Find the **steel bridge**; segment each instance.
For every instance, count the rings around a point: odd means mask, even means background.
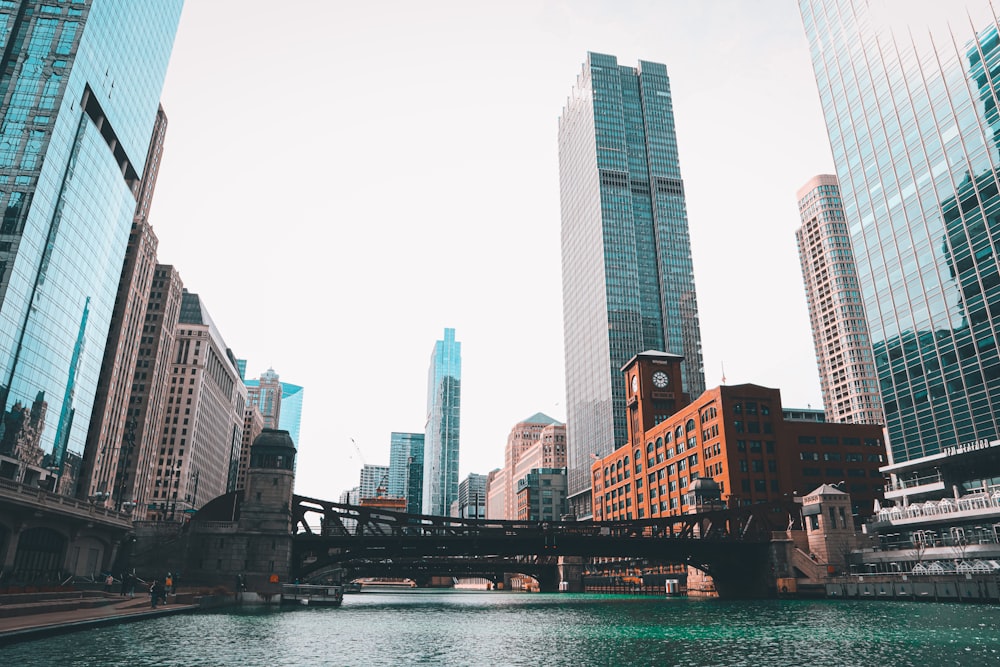
[[[543,587],[551,589],[558,580],[555,569],[560,559],[612,557],[691,565],[712,576],[720,595],[731,597],[761,596],[767,593],[772,532],[801,526],[801,505],[790,501],[631,521],[580,521],[538,522],[456,518],[402,513],[373,507],[335,503],[295,495],[293,501],[293,575],[305,581],[320,579],[333,570],[343,569],[353,577],[370,576],[410,577],[418,580],[437,575],[480,576],[496,580],[505,573],[515,572],[535,576]]]

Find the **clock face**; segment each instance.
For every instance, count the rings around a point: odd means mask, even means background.
[[[652,377],[652,380],[655,386],[659,388],[665,388],[669,383],[669,376],[665,373],[661,371],[655,372]]]
[[[633,393],[634,391],[635,393],[638,389],[638,377],[637,375],[633,375],[631,385]]]

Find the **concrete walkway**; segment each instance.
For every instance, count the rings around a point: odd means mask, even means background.
[[[105,625],[142,620],[163,616],[189,612],[199,609],[198,604],[180,604],[158,605],[156,609],[151,608],[148,594],[134,599],[122,598],[117,602],[94,607],[38,613],[31,613],[30,605],[25,605],[25,613],[0,618],[0,646],[10,643],[32,639]]]

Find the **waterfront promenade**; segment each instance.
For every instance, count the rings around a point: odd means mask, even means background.
[[[20,641],[112,624],[142,620],[163,616],[190,612],[200,608],[191,596],[177,595],[181,601],[152,609],[148,594],[129,599],[110,595],[106,597],[107,603],[95,605],[79,605],[63,604],[67,599],[48,600],[38,599],[34,601],[9,603],[0,601],[0,646]]]

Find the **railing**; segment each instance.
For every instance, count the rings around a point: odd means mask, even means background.
[[[93,503],[54,493],[36,486],[28,485],[8,479],[0,478],[0,498],[6,498],[14,502],[27,503],[34,506],[43,506],[56,505],[63,509],[75,510],[74,514],[85,514],[94,518],[101,518],[117,522],[130,521],[130,517],[125,513],[115,511]]]
[[[1000,490],[989,493],[978,493],[966,495],[956,499],[948,497],[936,501],[932,500],[922,503],[916,503],[905,507],[901,506],[888,507],[880,509],[876,516],[877,520],[890,522],[908,519],[933,516],[963,512],[972,512],[978,514],[987,514],[1000,510]]]
[[[885,492],[901,491],[917,487],[936,483],[943,482],[943,475],[939,472],[929,474],[917,477],[905,479],[900,479],[895,483],[890,483],[884,486]]]

